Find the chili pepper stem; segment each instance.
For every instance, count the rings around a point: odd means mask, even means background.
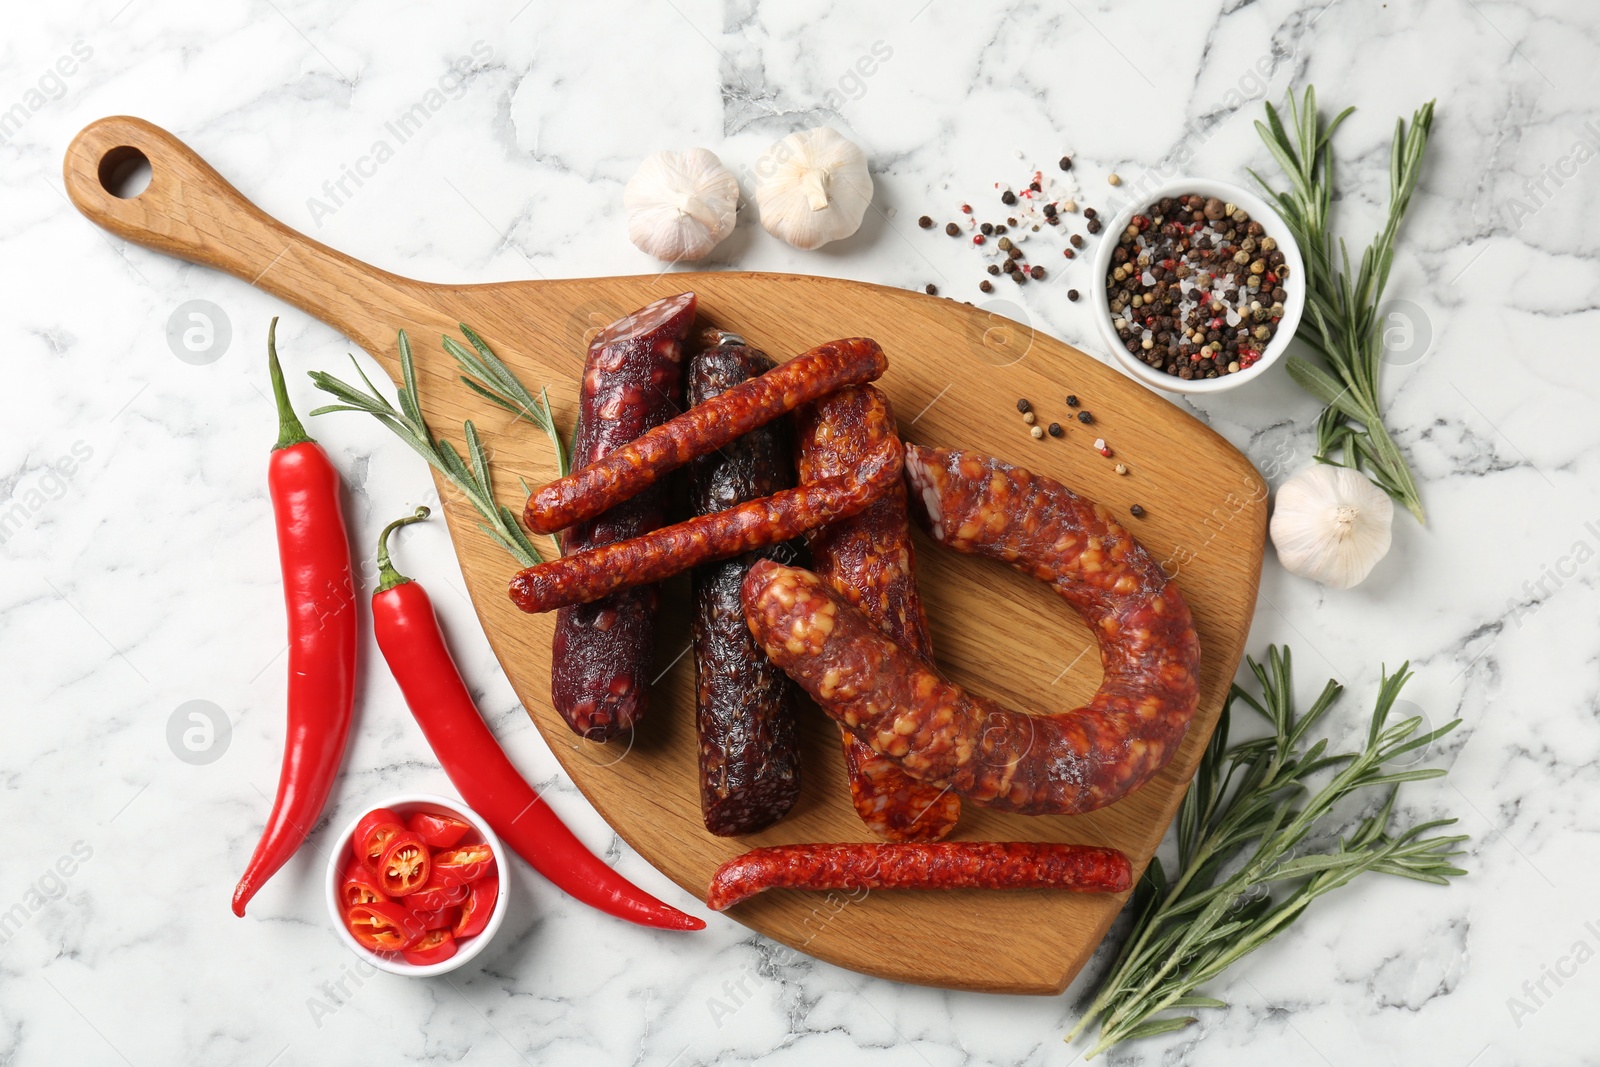
[[[381,593],[412,581],[409,577],[402,574],[393,567],[388,548],[388,538],[393,531],[400,527],[424,520],[430,515],[430,508],[420,505],[413,514],[393,521],[383,529],[378,540],[377,559],[379,570],[379,584],[377,592]]]
[[[307,433],[292,407],[288,397],[284,378],[275,348],[275,331],[278,319],[275,315],[269,326],[268,348],[269,370],[280,421],[280,432],[274,451],[300,444],[315,441]]]

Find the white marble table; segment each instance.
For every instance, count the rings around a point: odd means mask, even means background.
[[[137,113],[178,132],[271,213],[354,255],[413,276],[471,280],[652,271],[625,239],[620,187],[646,151],[706,144],[738,170],[789,130],[832,122],[867,146],[882,210],[857,238],[816,254],[790,251],[745,219],[715,265],[839,275],[979,299],[971,251],[916,232],[917,214],[940,216],[1070,149],[1088,203],[1106,204],[1111,170],[1129,180],[1192,153],[1192,173],[1236,180],[1270,163],[1250,127],[1265,97],[1311,80],[1327,102],[1360,106],[1340,137],[1343,231],[1365,241],[1383,199],[1390,123],[1436,95],[1435,143],[1392,278],[1425,338],[1387,380],[1393,423],[1421,481],[1431,524],[1397,519],[1394,551],[1357,591],[1329,593],[1268,563],[1250,649],[1289,642],[1308,690],[1330,674],[1350,687],[1338,729],[1354,732],[1384,662],[1418,671],[1406,694],[1436,724],[1459,714],[1466,724],[1430,757],[1453,773],[1410,789],[1408,818],[1455,814],[1472,837],[1469,876],[1447,890],[1372,877],[1332,898],[1209,990],[1232,1003],[1187,1032],[1117,1051],[1112,1062],[1501,1065],[1595,1062],[1600,940],[1600,727],[1597,295],[1600,17],[1585,3],[1403,2],[1385,5],[1021,3],[992,12],[946,0],[847,5],[660,0],[622,5],[98,1],[13,6],[0,45],[0,226],[5,388],[0,389],[0,660],[5,843],[0,876],[0,1061],[7,1064],[626,1063],[1069,1064],[1086,1047],[1061,1044],[1080,997],[1004,998],[899,986],[800,961],[721,918],[696,937],[650,934],[579,907],[518,864],[508,928],[483,960],[443,982],[360,976],[327,927],[314,851],[306,849],[237,921],[225,904],[256,837],[276,772],[283,688],[281,601],[262,473],[273,426],[261,358],[267,318],[284,313],[279,340],[302,411],[316,400],[301,372],[343,362],[344,340],[240,282],[108,239],[69,208],[60,185],[61,154],[75,130],[102,114]],[[406,534],[406,568],[429,584],[493,727],[566,819],[631,878],[690,910],[704,911],[620,843],[564,777],[512,695],[475,623],[442,525]],[[388,792],[449,788],[381,667],[362,676],[360,726],[330,812],[338,824]],[[368,420],[346,415],[314,423],[350,484],[349,519],[361,544],[430,491],[423,464]],[[1255,386],[1192,408],[1280,480],[1310,460],[1315,405],[1276,370]],[[1051,283],[1012,294],[1033,324],[1097,352],[1090,308]],[[208,701],[229,729],[203,765],[175,757],[167,725],[188,701]],[[186,361],[167,342],[173,313],[193,299],[221,308],[232,338]],[[388,129],[420,102],[427,117],[402,144]],[[1091,286],[1084,260],[1058,280]]]

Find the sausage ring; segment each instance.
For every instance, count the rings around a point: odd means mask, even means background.
[[[990,808],[1028,814],[1077,814],[1109,805],[1144,784],[1173,758],[1198,704],[1199,644],[1184,597],[1151,556],[1102,508],[1056,483],[990,457],[906,446],[905,463],[913,509],[920,511],[934,539],[960,551],[996,558],[1047,583],[1082,615],[1098,639],[1104,678],[1092,701],[1080,708],[1055,714],[1027,714],[970,694],[894,643],[823,580],[810,572],[762,561],[747,575],[742,597],[747,623],[768,656],[809,692],[823,710],[918,779],[941,784]]]

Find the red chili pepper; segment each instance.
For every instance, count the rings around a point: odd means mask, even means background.
[[[449,930],[431,930],[426,934],[411,948],[404,951],[402,955],[405,961],[414,965],[423,966],[441,962],[455,956],[457,949],[455,939]]]
[[[283,582],[289,622],[287,729],[277,794],[261,838],[234,893],[231,907],[238,917],[261,886],[292,856],[321,815],[342,760],[351,721],[357,653],[357,615],[347,536],[340,503],[341,482],[326,453],[306,434],[289,401],[275,350],[275,317],[268,338],[269,367],[280,420],[279,438],[270,458],[268,480],[277,530]]]
[[[431,849],[448,849],[458,844],[472,829],[470,824],[454,817],[427,812],[417,812],[406,821],[406,829],[418,835]]]
[[[366,864],[359,861],[350,861],[346,867],[341,881],[340,894],[343,905],[347,908],[360,904],[385,903],[389,900],[380,883],[377,876]]]
[[[402,907],[392,903],[375,903],[354,906],[346,911],[346,925],[361,946],[373,951],[402,951],[413,946],[427,931],[419,925],[408,921],[408,912]]]
[[[427,517],[428,509],[419,507],[415,515],[391,523],[381,534],[378,547],[379,587],[372,600],[375,638],[428,742],[466,803],[481,813],[504,842],[554,884],[581,901],[607,913],[646,926],[677,930],[701,930],[705,923],[648,895],[589,852],[515,769],[484,722],[458,672],[443,639],[429,597],[419,584],[398,573],[390,562],[386,539],[395,528]]]

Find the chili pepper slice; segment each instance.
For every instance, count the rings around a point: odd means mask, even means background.
[[[466,803],[483,815],[500,839],[554,884],[581,901],[607,913],[645,926],[677,930],[703,930],[705,922],[667,905],[629,882],[588,850],[516,770],[481,717],[447,649],[429,598],[419,584],[395,571],[389,559],[387,537],[396,527],[426,518],[429,510],[420,507],[414,515],[390,524],[380,537],[378,549],[379,585],[373,599],[374,636],[428,742]]]
[[[415,892],[426,884],[431,872],[433,861],[427,846],[417,835],[403,831],[390,839],[375,873],[380,889],[390,898],[403,897]]]
[[[347,865],[341,880],[340,897],[343,905],[347,908],[360,904],[381,903],[388,902],[388,897],[384,893],[374,872],[365,864],[359,861],[353,861]]]
[[[466,885],[495,871],[495,858],[491,849],[485,844],[480,843],[436,852],[432,858],[432,869],[436,874],[440,884],[448,886]]]
[[[408,929],[420,929],[424,932],[438,930],[453,930],[460,918],[460,908],[454,905],[436,909],[411,908],[408,912],[406,921]]]
[[[458,946],[451,932],[446,929],[429,930],[412,948],[403,951],[403,960],[415,965],[424,966],[438,963],[451,958],[456,954]]]
[[[287,725],[278,789],[262,835],[233,894],[232,911],[241,918],[250,899],[295,852],[321,815],[342,761],[352,715],[357,655],[357,614],[347,535],[340,504],[341,482],[326,453],[306,433],[290,404],[275,350],[275,317],[268,336],[268,363],[281,426],[269,463],[268,484],[275,518],[289,631]]]
[[[406,829],[418,835],[432,849],[446,849],[454,847],[472,830],[471,824],[451,816],[427,812],[417,812],[406,820]]]
[[[375,870],[388,844],[395,835],[405,832],[405,827],[397,814],[385,807],[370,812],[359,821],[351,839],[352,849],[357,859]]]
[[[346,911],[346,923],[351,933],[363,947],[379,952],[402,951],[414,945],[426,931],[408,923],[408,915],[404,908],[392,903],[373,903],[354,906]]]
[[[471,890],[467,884],[446,885],[439,880],[436,870],[431,870],[428,882],[422,888],[406,897],[406,904],[414,909],[433,910],[463,903],[470,895]]]
[[[484,930],[494,910],[498,897],[498,877],[489,876],[473,883],[469,899],[461,906],[460,915],[453,930],[454,936],[459,940],[475,936]]]

